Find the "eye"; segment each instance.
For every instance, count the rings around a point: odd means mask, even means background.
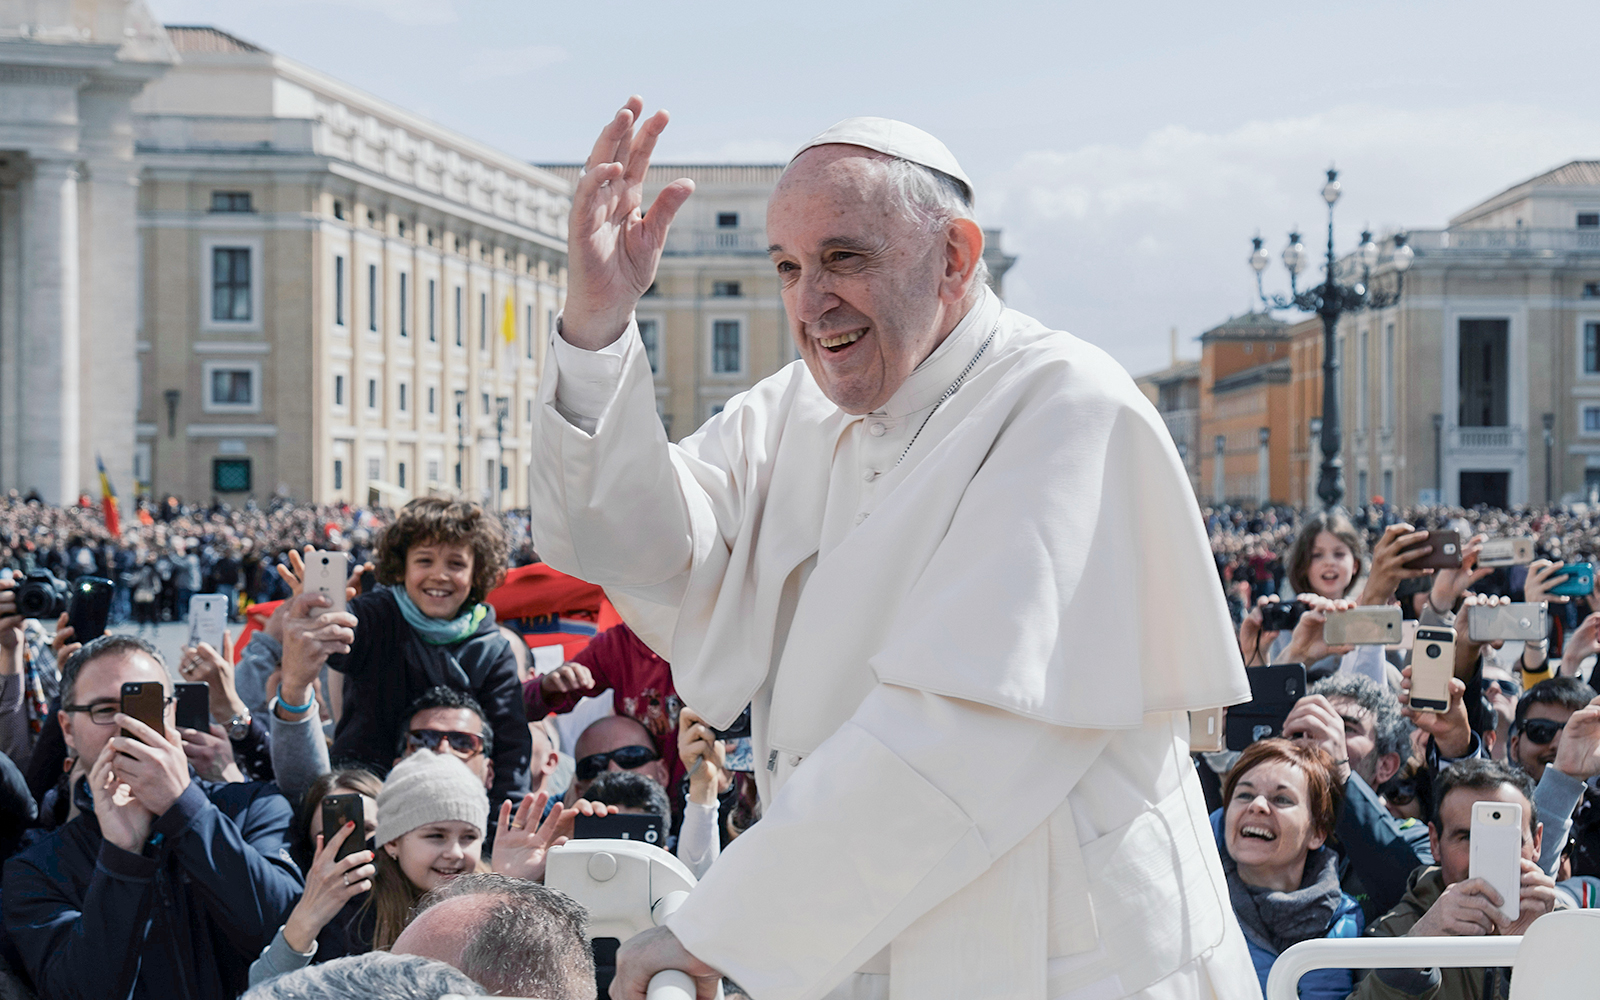
[[[775,266],[776,271],[781,275],[786,275],[798,271],[798,267],[790,261],[780,261]]]

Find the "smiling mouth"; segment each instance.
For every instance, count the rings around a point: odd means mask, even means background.
[[[437,599],[444,599],[453,596],[454,590],[449,590],[431,589],[425,588],[422,592],[429,597]]]
[[[1276,835],[1269,831],[1259,827],[1251,826],[1245,826],[1240,829],[1240,836],[1244,838],[1258,839],[1270,842],[1276,840]]]
[[[839,335],[836,337],[819,340],[820,345],[831,352],[837,353],[847,347],[861,339],[867,332],[866,327]]]
[[[430,869],[437,875],[444,878],[452,878],[463,873],[466,869],[462,868],[450,869],[443,869],[436,867]]]

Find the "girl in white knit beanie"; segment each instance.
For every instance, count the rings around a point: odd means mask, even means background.
[[[389,774],[378,797],[376,870],[369,902],[376,912],[373,949],[386,951],[404,928],[422,895],[462,873],[488,870],[480,858],[490,808],[484,784],[461,760],[448,754],[418,752],[401,759]]]

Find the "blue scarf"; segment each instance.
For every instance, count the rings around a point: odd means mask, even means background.
[[[438,619],[427,616],[416,606],[403,586],[384,586],[386,590],[393,596],[406,622],[427,643],[433,645],[450,645],[463,641],[475,633],[487,615],[487,604],[476,603],[453,619]]]

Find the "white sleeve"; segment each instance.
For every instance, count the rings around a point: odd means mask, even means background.
[[[636,336],[636,325],[631,321],[620,337],[599,351],[589,351],[573,346],[560,334],[562,318],[558,317],[552,347],[557,375],[554,403],[555,409],[572,425],[592,436],[600,417],[619,386],[623,370],[624,350],[630,334]]]
[[[687,801],[676,847],[676,856],[688,867],[697,879],[702,879],[720,854],[720,838],[718,832],[719,810],[717,804],[707,805]]]
[[[766,1000],[814,995],[820,983],[837,981],[866,962],[922,915],[969,883],[1041,825],[1074,787],[1111,739],[1109,731],[1061,728],[978,704],[881,684],[866,698],[854,716],[798,767],[759,822],[732,843],[668,924],[688,951]]]

